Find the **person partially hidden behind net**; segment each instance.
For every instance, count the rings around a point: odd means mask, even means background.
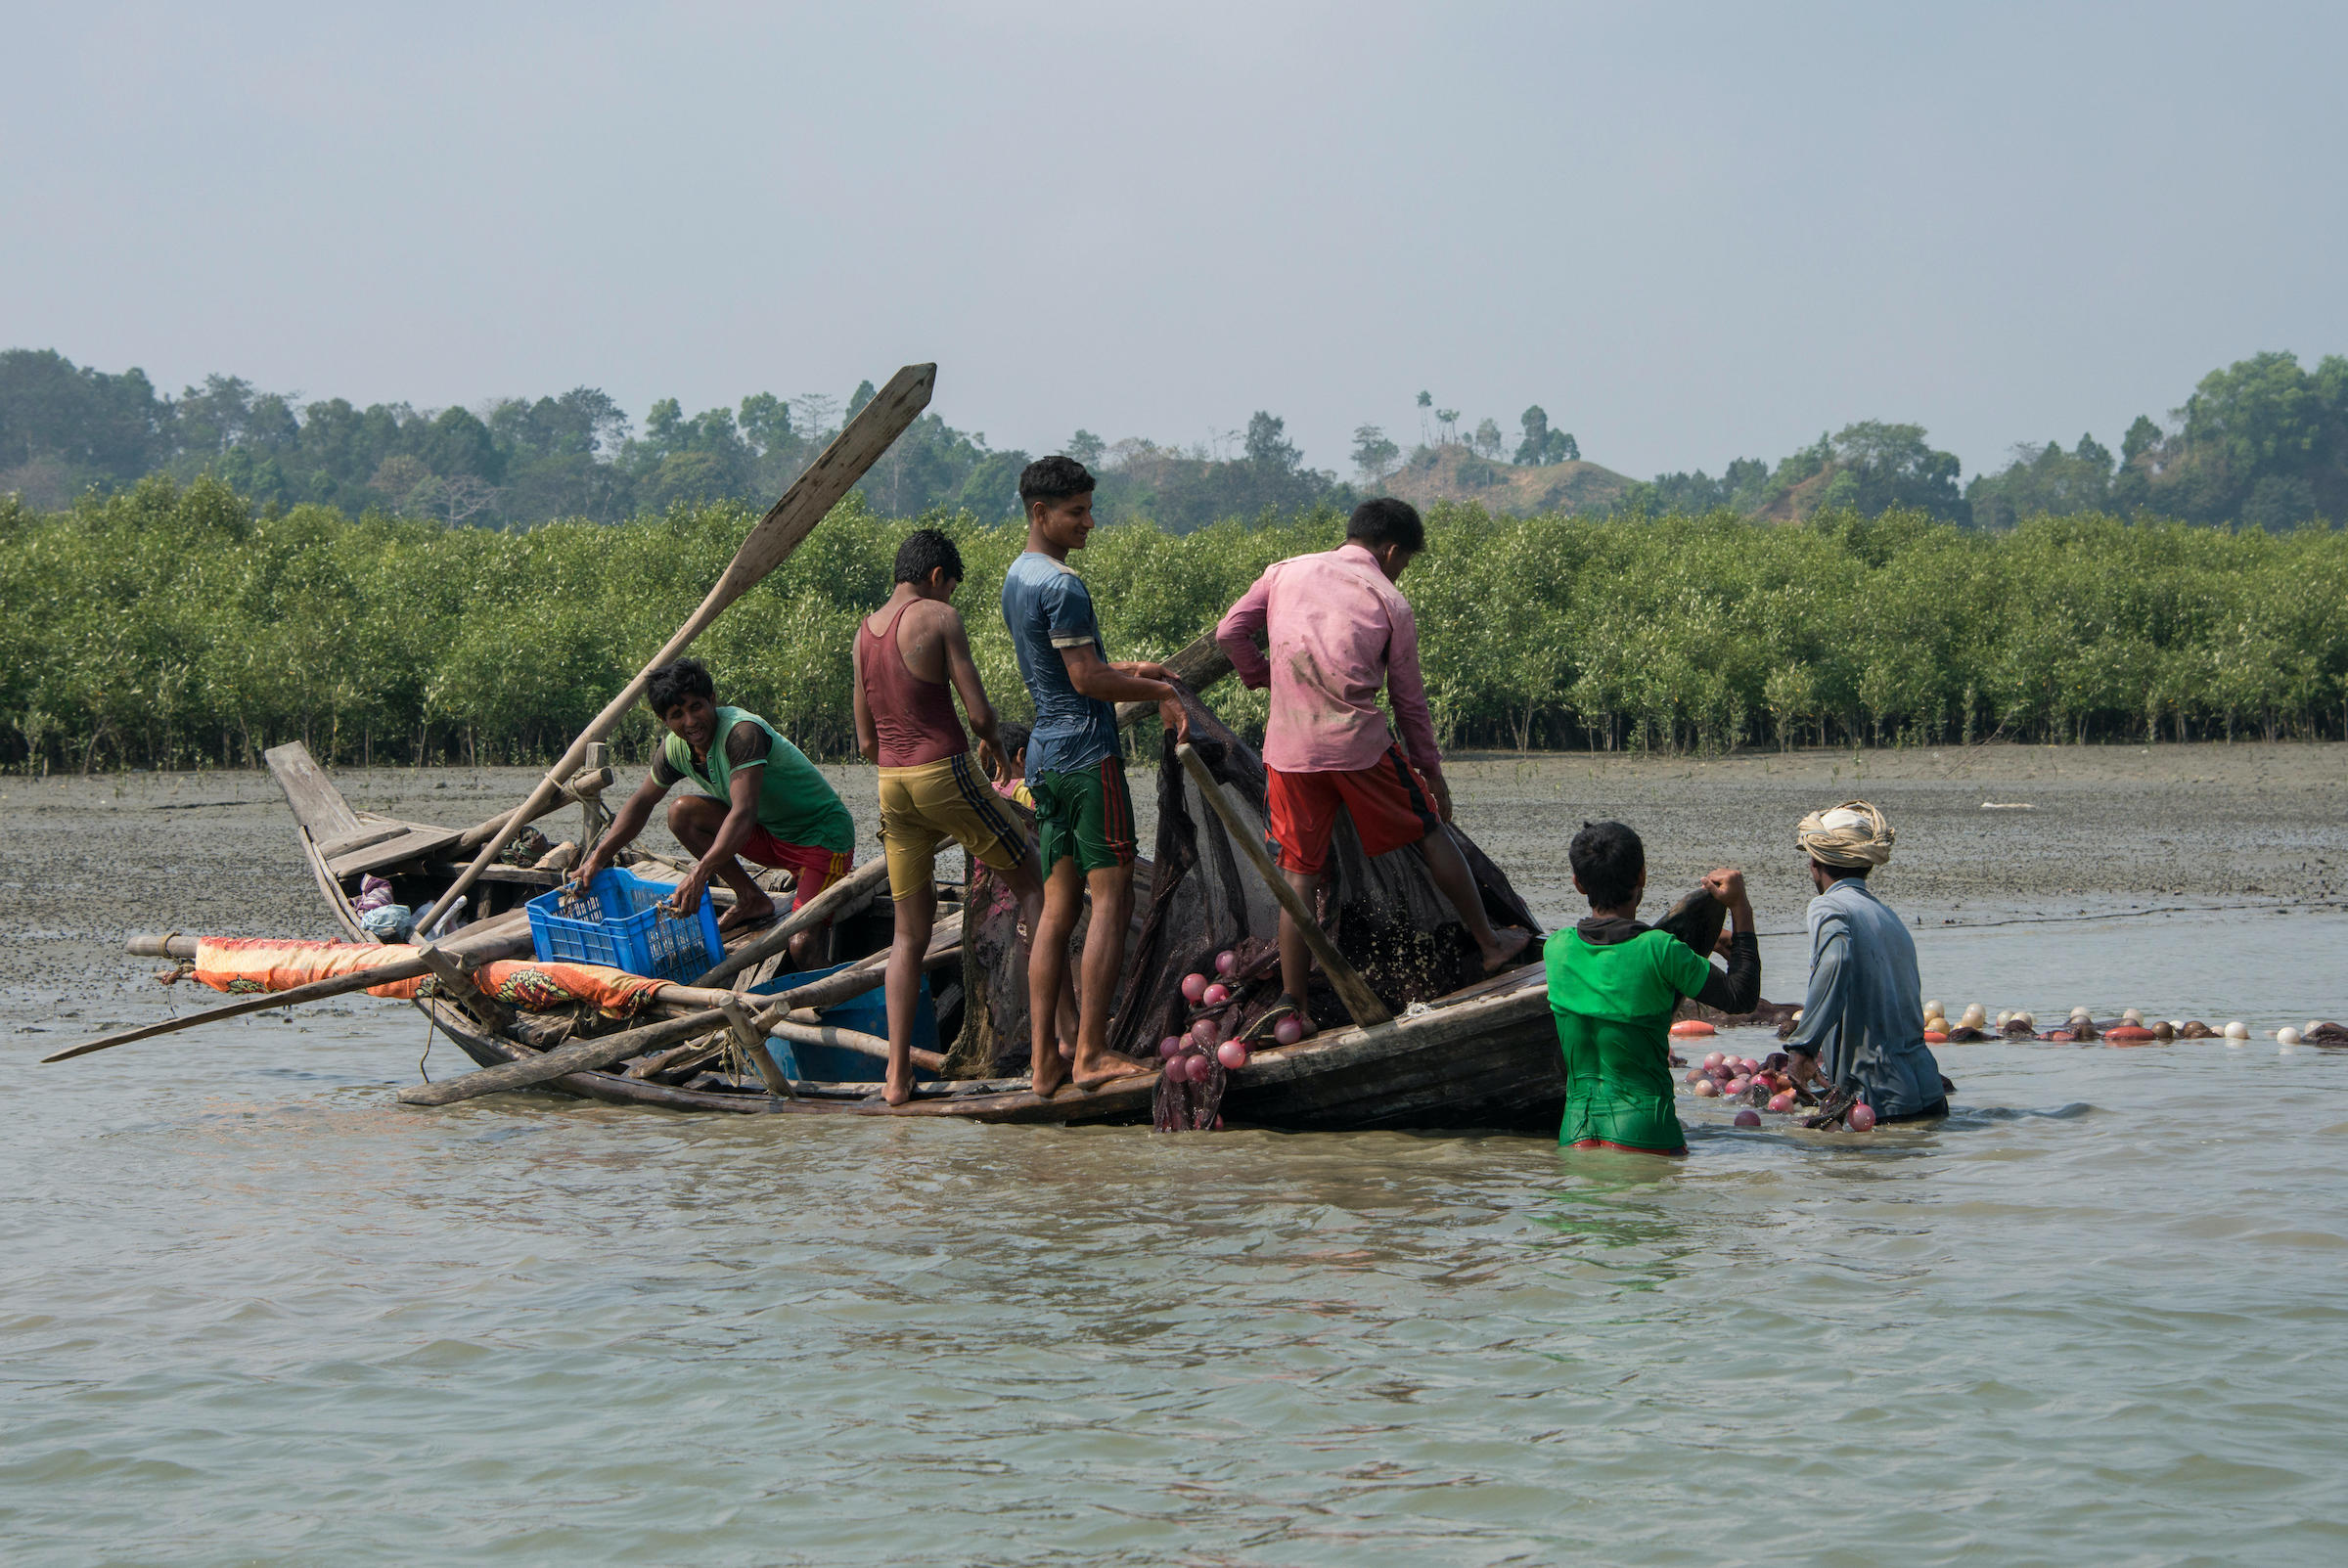
[[[1573,882],[1592,907],[1587,918],[1551,936],[1544,949],[1548,994],[1562,1052],[1567,1089],[1559,1142],[1579,1149],[1603,1147],[1664,1155],[1684,1155],[1687,1142],[1675,1109],[1668,1042],[1673,1013],[1684,996],[1729,1013],[1752,1011],[1760,994],[1760,961],[1752,913],[1741,871],[1722,867],[1703,877],[1702,893],[1675,910],[1659,929],[1638,921],[1637,911],[1648,883],[1643,843],[1636,831],[1617,821],[1586,823],[1568,846]],[[1723,911],[1733,923],[1725,973],[1710,964]]]

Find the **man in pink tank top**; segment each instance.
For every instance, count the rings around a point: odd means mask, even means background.
[[[975,865],[982,864],[1000,877],[1018,903],[1025,931],[1035,930],[1044,895],[1028,836],[973,760],[952,695],[958,692],[989,771],[1000,767],[998,722],[971,654],[964,623],[950,603],[964,572],[954,542],[933,528],[911,533],[897,552],[891,599],[860,624],[855,640],[854,719],[861,754],[879,764],[881,835],[894,907],[895,932],[884,977],[890,1053],[882,1092],[889,1104],[902,1104],[913,1096],[912,1040],[924,963],[933,931],[935,911],[934,856],[942,838],[953,837]],[[1060,1033],[1065,1050],[1075,1039],[1075,1002],[1070,990],[1061,1000]]]

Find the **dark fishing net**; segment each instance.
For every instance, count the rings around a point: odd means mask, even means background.
[[[1174,1058],[1201,1065],[1161,1079],[1152,1119],[1161,1130],[1203,1129],[1216,1125],[1226,1078],[1218,1048],[1234,1039],[1250,1048],[1270,1043],[1281,993],[1277,954],[1278,903],[1183,767],[1168,736],[1158,765],[1154,886],[1128,962],[1110,1039],[1114,1048],[1141,1058],[1160,1057],[1174,1041]],[[1345,813],[1339,813],[1320,895],[1321,921],[1340,953],[1394,1013],[1484,979],[1481,955],[1413,848],[1369,858]],[[1262,842],[1267,781],[1262,758],[1185,691],[1194,747],[1256,842]],[[1486,915],[1495,926],[1538,927],[1502,872],[1457,828],[1446,828],[1475,877]],[[1304,1007],[1319,1028],[1345,1027],[1351,1017],[1324,977],[1316,974]],[[1231,993],[1219,1003],[1192,1004],[1182,992],[1186,975],[1206,975]]]
[[[946,1058],[944,1076],[959,1079],[1026,1078],[1031,1065],[1028,956],[1017,904],[1005,883],[981,864],[972,863],[965,914],[963,952],[964,1006],[961,1029]],[[1135,867],[1135,920],[1128,934],[1125,973],[1132,972],[1141,921],[1150,905],[1153,870],[1146,860]],[[1077,925],[1070,963],[1071,980],[1090,926],[1090,907]]]

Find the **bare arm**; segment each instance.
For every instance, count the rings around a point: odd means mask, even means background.
[[[854,646],[855,650],[852,688],[852,717],[859,753],[868,761],[877,762],[879,755],[879,739],[877,726],[867,701],[861,666],[865,640],[859,635]]]
[[[668,786],[658,784],[649,772],[620,809],[613,821],[579,864],[574,874],[574,880],[584,882],[609,866],[617,852],[640,834],[655,809],[667,792]]]
[[[947,606],[940,627],[941,647],[950,683],[960,695],[967,721],[979,741],[979,761],[990,777],[1002,770],[997,719],[969,648],[966,627],[959,613]]]
[[[1170,673],[1160,664],[1145,661],[1106,662],[1090,644],[1063,647],[1060,650],[1071,684],[1078,693],[1105,702],[1152,701],[1159,705],[1161,722],[1179,738],[1188,738],[1188,722],[1172,684]]]

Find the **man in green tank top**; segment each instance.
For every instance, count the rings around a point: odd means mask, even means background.
[[[848,872],[854,843],[854,821],[835,790],[808,759],[759,716],[714,702],[714,685],[701,662],[688,658],[655,670],[648,681],[647,699],[667,731],[645,779],[577,870],[582,882],[604,868],[641,832],[658,802],[681,781],[698,787],[670,804],[667,825],[697,862],[669,903],[681,917],[698,909],[712,877],[732,890],[737,902],[718,923],[727,933],[770,922],[778,914],[774,901],[742,865],[742,857],[767,868],[790,868],[795,874],[794,910]],[[813,928],[796,933],[790,944],[793,963],[803,967],[815,960],[823,931]]]
[[[1564,1058],[1566,1097],[1559,1141],[1576,1148],[1606,1147],[1673,1156],[1687,1152],[1670,1070],[1669,1030],[1678,1002],[1688,996],[1727,1012],[1751,1011],[1759,997],[1760,965],[1753,917],[1741,873],[1725,867],[1706,875],[1703,885],[1728,908],[1735,926],[1726,974],[1679,938],[1637,921],[1636,912],[1646,886],[1644,848],[1638,834],[1622,823],[1586,823],[1568,846],[1574,884],[1590,901],[1591,916],[1550,937],[1545,948],[1548,993]]]

